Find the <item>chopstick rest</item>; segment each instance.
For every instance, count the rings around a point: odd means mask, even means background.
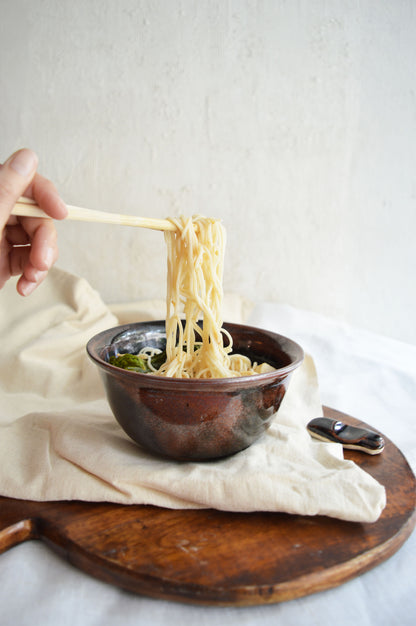
[[[322,441],[334,442],[342,444],[344,448],[357,450],[369,454],[374,455],[379,454],[383,451],[385,444],[383,437],[377,433],[368,429],[352,426],[340,421],[333,419],[324,417],[320,417],[311,420],[307,425],[307,429],[311,436]]]

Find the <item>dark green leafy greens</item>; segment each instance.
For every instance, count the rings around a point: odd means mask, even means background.
[[[111,356],[109,360],[110,364],[126,370],[142,373],[149,373],[153,371],[148,365],[147,360],[137,355],[126,353],[115,356]],[[153,367],[157,370],[166,360],[166,351],[162,351],[161,353],[153,355],[150,360]]]

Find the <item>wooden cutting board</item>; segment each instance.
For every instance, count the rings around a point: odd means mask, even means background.
[[[305,517],[285,514],[259,513],[240,514],[209,510],[171,510],[148,506],[128,506],[105,503],[63,502],[37,502],[0,498],[0,553],[28,539],[41,539],[75,566],[97,578],[130,591],[154,597],[199,604],[244,606],[285,601],[336,586],[372,568],[394,554],[408,537],[416,524],[416,480],[403,455],[386,437],[385,451],[379,457],[345,450],[345,456],[355,461],[384,485],[387,491],[387,506],[379,520],[373,524],[352,523],[324,517]],[[368,425],[336,411],[325,408],[326,415],[357,425]]]

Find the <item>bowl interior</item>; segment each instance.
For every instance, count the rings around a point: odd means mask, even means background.
[[[231,335],[233,339],[233,352],[247,356],[254,362],[260,363],[267,362],[283,374],[294,369],[302,362],[304,355],[302,348],[296,343],[290,339],[269,331],[239,324],[224,323],[224,327]],[[110,357],[125,353],[137,354],[142,348],[149,346],[163,350],[166,345],[165,320],[129,324],[105,331],[92,338],[87,346],[87,350],[90,355],[102,368],[114,368],[109,363]],[[227,381],[242,379],[238,377],[233,379],[210,379],[198,380],[204,384],[210,380]],[[134,375],[156,378],[149,374],[136,374]],[[191,379],[186,379],[186,383],[198,381]],[[266,376],[269,374],[260,374],[255,376]],[[180,381],[185,379],[169,379]]]

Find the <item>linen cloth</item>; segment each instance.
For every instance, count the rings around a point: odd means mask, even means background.
[[[267,433],[248,449],[226,459],[204,463],[190,463],[167,461],[147,453],[127,437],[111,414],[97,370],[86,355],[85,345],[91,336],[122,321],[163,318],[160,301],[110,310],[86,281],[55,269],[41,288],[25,301],[20,300],[10,282],[0,295],[0,334],[2,349],[0,369],[0,456],[2,463],[0,495],[35,500],[78,500],[149,504],[173,508],[214,508],[231,511],[280,511],[305,515],[327,515],[346,520],[365,522],[375,522],[386,504],[384,487],[352,462],[344,460],[341,446],[312,440],[304,427],[308,421],[322,413],[315,367],[311,356],[306,356],[304,363],[294,374],[277,417]],[[246,302],[231,299],[224,316],[228,321],[240,321],[249,307]]]

